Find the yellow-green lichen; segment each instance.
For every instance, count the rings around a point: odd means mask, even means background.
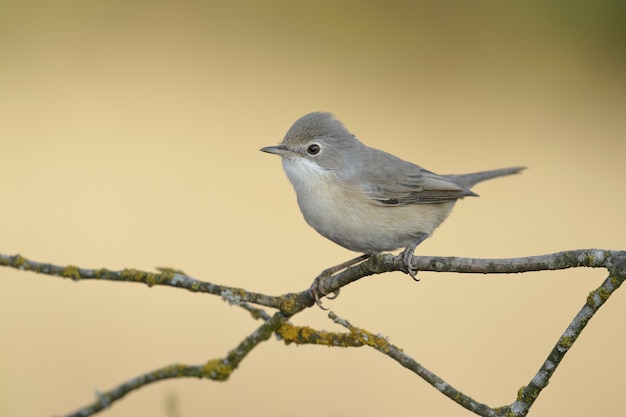
[[[529,391],[527,386],[523,386],[518,390],[517,397],[517,401],[528,405],[532,404],[537,398],[541,389],[535,388],[531,391]]]
[[[591,318],[591,316],[581,317],[579,324],[580,322],[580,327],[578,328],[583,329],[588,323],[588,322]]]
[[[559,346],[557,347],[564,349],[570,349],[575,340],[574,337],[568,336],[563,336],[559,341],[557,345]]]
[[[161,373],[165,373],[169,375],[184,375],[185,371],[187,370],[187,366],[186,365],[178,364],[174,364],[167,366],[161,370],[155,372]]]
[[[539,395],[540,391],[538,388],[536,388],[531,392],[530,391],[529,396],[532,400],[533,401],[537,399]]]
[[[145,275],[145,281],[148,286],[151,287],[157,284],[157,275],[156,275],[152,273],[149,273]]]
[[[228,379],[233,370],[230,366],[224,364],[222,359],[217,358],[208,361],[202,368],[203,375],[207,378],[219,381],[224,381]]]
[[[463,394],[460,392],[456,392],[453,398],[454,401],[458,403],[461,403],[463,398]]]
[[[384,353],[388,353],[390,348],[389,342],[381,336],[376,336],[366,330],[354,328],[352,334],[357,342],[365,345],[373,347],[378,350],[382,351]]]
[[[111,271],[105,268],[100,268],[102,269],[95,270],[94,273],[95,278],[100,279],[108,279],[112,276]]]
[[[498,407],[494,407],[493,410],[495,411],[496,415],[503,415],[509,417],[507,416],[512,415],[510,411],[510,406],[500,406]]]
[[[262,310],[256,308],[249,311],[253,319],[257,320],[263,317]]]
[[[610,275],[610,282],[613,287],[617,287],[621,285],[621,281],[620,280],[617,276],[613,275]]]
[[[159,276],[160,278],[160,274],[149,273],[142,271],[134,269],[125,269],[120,272],[120,277],[126,281],[143,282],[147,284],[150,287],[160,283]]]
[[[27,264],[27,260],[23,257],[20,255],[16,255],[13,259],[12,264],[15,268],[20,269],[25,268],[23,267]]]
[[[601,287],[590,292],[586,300],[588,305],[594,308],[598,307],[598,306],[595,299],[596,295],[600,298],[600,304],[604,303],[610,297],[611,293],[610,291]]]
[[[586,302],[590,307],[594,308],[596,307],[594,297],[595,299],[596,290],[594,290],[590,292],[587,297]]]
[[[170,267],[156,267],[155,269],[164,275],[169,273],[173,276],[174,274],[187,275],[185,272],[179,269],[174,268]]]
[[[168,282],[172,280],[173,280],[175,275],[179,273],[174,270],[168,270],[166,271],[162,271],[161,273],[157,274],[149,274],[154,276],[155,282],[155,283],[159,283]],[[184,275],[186,274],[182,274],[180,275]]]
[[[71,265],[67,265],[61,272],[61,276],[66,278],[70,278],[74,280],[80,280],[81,278],[80,276],[78,267]]]
[[[123,269],[120,273],[120,277],[124,279],[124,280],[141,282],[143,278],[144,274],[142,271],[139,271],[135,269]]]
[[[605,288],[600,287],[597,291],[597,292],[601,299],[603,303],[606,302],[609,297],[610,297],[611,293],[610,291],[605,289]]]
[[[289,293],[291,294],[286,294],[280,297],[281,302],[280,305],[280,310],[289,313],[293,312],[296,307],[296,305],[297,295],[295,294]]]
[[[387,340],[381,336],[377,336],[365,330],[357,328],[351,328],[349,333],[339,333],[323,331],[318,331],[306,326],[295,326],[289,323],[284,323],[276,332],[283,340],[287,344],[293,343],[300,344],[313,344],[340,347],[352,347],[369,346],[385,353],[389,352],[391,346]]]
[[[295,326],[289,323],[284,323],[281,327],[276,330],[276,333],[281,336],[283,340],[286,344],[295,343],[300,344],[308,342],[310,338],[315,332],[311,328],[304,326],[306,327]]]

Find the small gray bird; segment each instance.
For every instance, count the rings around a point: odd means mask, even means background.
[[[468,196],[478,196],[469,189],[479,182],[520,172],[524,167],[507,168],[461,175],[439,175],[385,152],[364,145],[329,113],[315,112],[303,116],[294,123],[278,146],[263,147],[261,151],[281,156],[284,169],[294,188],[300,209],[307,223],[323,236],[341,246],[365,254],[325,271],[313,282],[312,291],[319,305],[319,295],[324,279],[338,271],[366,259],[376,253],[405,248],[401,255],[410,275],[415,279],[416,273],[411,262],[415,248],[435,230],[447,217],[458,199]]]

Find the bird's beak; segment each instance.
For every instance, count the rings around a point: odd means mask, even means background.
[[[261,148],[260,151],[272,154],[282,155],[288,153],[289,151],[286,146],[282,145],[279,145],[275,146],[270,146]]]

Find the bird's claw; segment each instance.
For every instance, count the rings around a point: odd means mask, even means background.
[[[415,282],[420,280],[417,278],[418,268],[414,267],[412,261],[415,249],[422,242],[426,239],[429,235],[425,233],[420,233],[414,241],[405,248],[403,252],[401,252],[399,256],[401,257],[403,264],[407,267],[407,272]]]
[[[407,272],[410,277],[415,281],[419,281],[421,279],[417,278],[418,269],[414,267],[412,263],[413,253],[405,250],[401,255],[402,256],[402,260],[407,269]]]
[[[323,286],[325,281],[330,275],[326,274],[324,270],[324,272],[316,277],[313,282],[310,288],[311,293],[317,306],[324,310],[328,310],[328,308],[324,307],[321,300],[322,297],[327,296],[328,299],[334,299],[338,297],[340,291],[338,289],[332,292],[328,293],[324,291]],[[332,293],[332,296],[328,295]]]
[[[310,291],[317,305],[324,310],[329,310],[323,306],[320,299],[325,296],[329,299],[334,299],[338,297],[340,290],[337,289],[329,293],[329,292],[324,291],[323,286],[326,280],[338,272],[350,267],[367,259],[372,255],[368,254],[364,254],[355,258],[330,268],[328,268],[321,272],[314,280],[310,288]],[[331,296],[328,294],[334,294]]]

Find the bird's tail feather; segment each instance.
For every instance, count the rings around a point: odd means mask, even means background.
[[[511,167],[509,168],[505,168],[492,170],[473,173],[456,175],[444,175],[443,177],[469,190],[472,187],[477,183],[502,176],[512,175],[520,172],[527,168],[523,167]]]

